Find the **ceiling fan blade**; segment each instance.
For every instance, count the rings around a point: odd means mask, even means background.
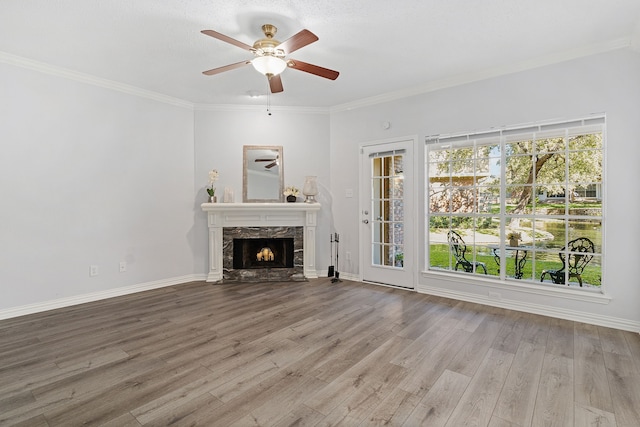
[[[283,92],[283,87],[280,75],[274,75],[276,76],[272,76],[269,80],[269,84],[271,92],[272,93],[276,93]]]
[[[288,60],[288,66],[295,69],[329,79],[334,80],[339,76],[339,72],[329,69],[311,64],[307,63],[297,60]]]
[[[255,159],[255,162],[272,162],[276,160],[277,159]]]
[[[201,33],[231,44],[246,50],[251,51],[253,47],[237,40],[225,35],[215,31],[211,30],[202,30]]]
[[[274,161],[274,162],[270,164],[265,166],[265,168],[270,169],[277,165],[277,162]]]
[[[318,40],[317,36],[308,30],[304,29],[299,32],[283,42],[278,45],[276,49],[281,49],[286,53],[284,54],[289,54],[301,48]]]
[[[231,64],[213,69],[206,71],[203,72],[203,74],[208,75],[213,75],[243,67],[243,66],[247,65],[251,63],[251,61],[246,60],[237,63]]]

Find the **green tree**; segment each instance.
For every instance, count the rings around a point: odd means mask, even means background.
[[[545,190],[550,195],[565,193],[570,198],[576,189],[585,187],[591,183],[599,183],[602,179],[602,133],[569,136],[566,143],[564,137],[509,142],[505,144],[505,175],[507,191],[516,202],[512,213],[517,214],[525,213],[533,198],[534,181],[537,192]],[[443,212],[443,196],[453,201],[452,212],[458,212],[457,207],[469,213],[469,203],[463,203],[457,200],[464,192],[454,189],[458,182],[463,182],[462,177],[477,174],[485,174],[489,169],[488,157],[500,157],[500,145],[480,145],[475,148],[468,147],[433,150],[428,154],[431,166],[430,179],[430,197],[432,212]],[[458,178],[448,182],[447,176]],[[466,191],[470,196],[475,193]],[[450,194],[446,191],[448,186]]]
[[[533,183],[535,178],[536,190],[540,191],[544,190],[551,195],[564,193],[567,197],[572,198],[575,190],[586,186],[590,183],[601,182],[602,176],[602,135],[598,133],[573,136],[568,138],[566,147],[563,137],[513,142],[506,144],[506,181],[513,196],[517,201],[513,213],[520,214],[525,212],[527,205],[531,203],[533,195]]]

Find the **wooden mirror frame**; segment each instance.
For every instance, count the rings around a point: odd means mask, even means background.
[[[268,146],[246,145],[243,148],[243,203],[255,202],[259,203],[280,202],[284,202],[284,173],[283,150],[282,146]],[[262,157],[269,157],[274,156],[274,161],[278,163],[270,168],[265,167],[271,163],[260,162],[260,167],[254,167],[259,164],[255,160]],[[259,185],[265,183],[259,181],[261,173],[263,179],[268,180],[267,184],[270,188],[260,190]],[[277,176],[275,176],[275,171],[277,171]]]

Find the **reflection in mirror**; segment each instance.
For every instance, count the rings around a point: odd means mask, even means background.
[[[284,202],[283,189],[283,153],[282,146],[243,146],[243,202]]]

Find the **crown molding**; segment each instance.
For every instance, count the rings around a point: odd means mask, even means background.
[[[267,107],[264,105],[253,105],[231,104],[194,104],[194,110],[199,111],[237,112],[267,112]],[[329,108],[323,107],[277,106],[268,107],[270,112],[287,112],[309,114],[329,114],[330,112]]]
[[[397,100],[426,93],[470,83],[541,67],[610,51],[632,47],[632,41],[630,36],[576,49],[558,52],[540,57],[530,59],[505,66],[490,68],[445,78],[422,85],[383,94],[331,107],[329,112],[333,113],[352,110]],[[637,45],[640,45],[640,33],[635,40]]]
[[[36,71],[55,76],[87,84],[112,90],[127,94],[193,110],[193,103],[159,93],[142,89],[137,87],[98,77],[52,65],[15,55],[4,52],[0,52],[0,62],[19,67]]]
[[[630,48],[640,53],[640,22],[631,36],[566,51],[558,52],[505,66],[491,68],[445,78],[422,85],[382,94],[330,107],[271,106],[269,111],[314,114],[328,114],[357,109],[389,102],[452,87],[528,70],[619,49]],[[229,112],[236,111],[248,111],[257,112],[266,110],[265,105],[213,104],[199,104],[122,83],[59,67],[23,57],[0,51],[0,62],[116,91],[192,110]]]

